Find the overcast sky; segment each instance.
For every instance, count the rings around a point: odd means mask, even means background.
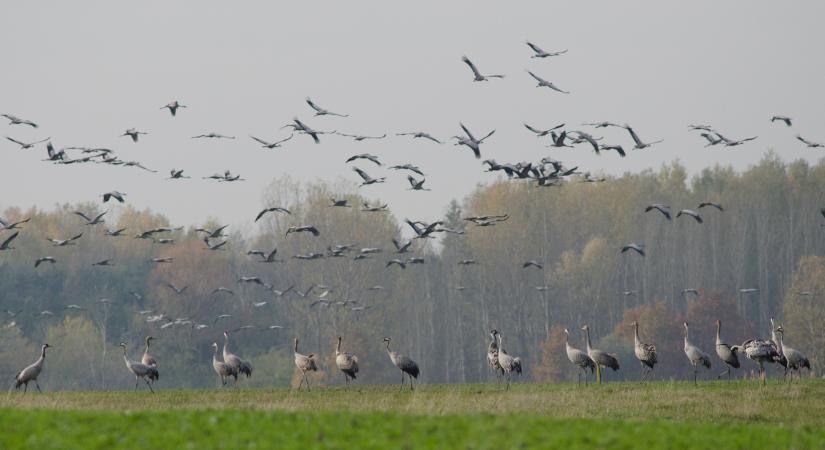
[[[262,189],[274,178],[287,173],[302,181],[359,179],[343,161],[353,153],[372,152],[389,164],[409,162],[423,167],[431,192],[409,192],[405,173],[389,171],[363,161],[356,164],[374,176],[387,176],[386,184],[360,188],[363,194],[387,201],[398,216],[429,220],[441,215],[447,203],[498,177],[484,171],[469,149],[394,136],[395,132],[424,130],[442,139],[459,133],[459,120],[480,136],[493,129],[497,131],[482,147],[482,156],[503,162],[536,161],[547,155],[590,171],[614,174],[651,168],[678,159],[693,173],[718,163],[746,169],[772,148],[787,160],[801,158],[816,162],[824,152],[806,148],[793,138],[797,132],[814,141],[825,141],[825,116],[823,2],[729,1],[517,2],[486,1],[346,2],[238,2],[202,1],[91,1],[12,2],[5,5],[0,21],[3,63],[0,73],[0,111],[36,121],[40,129],[0,124],[0,134],[26,141],[51,136],[55,146],[99,146],[113,148],[123,160],[138,160],[159,173],[103,165],[63,166],[43,162],[44,147],[25,152],[3,138],[0,208],[96,200],[101,193],[113,189],[128,193],[128,203],[165,213],[176,224],[196,224],[209,217],[247,228],[262,204]],[[665,143],[619,158],[614,152],[597,157],[586,145],[571,149],[548,149],[522,126],[523,121],[544,129],[563,122],[575,130],[584,122],[606,120],[632,124],[643,140],[665,139]],[[298,134],[280,150],[261,149],[248,134],[272,140],[290,135],[288,130],[278,130],[295,115],[316,129],[373,135],[389,134],[386,140],[358,142],[339,136],[322,136],[321,146]],[[756,141],[733,149],[705,148],[702,138],[686,129],[689,123],[710,123],[731,139],[759,135]],[[506,79],[477,84],[460,58],[466,54],[486,73],[505,73]],[[350,114],[350,118],[314,117],[304,101],[306,95],[332,111]],[[595,130],[607,142],[632,147],[629,136],[622,129]],[[245,183],[217,183],[199,178],[227,169],[244,177]],[[535,86],[526,68],[572,92],[569,96]],[[527,39],[548,50],[570,50],[556,58],[531,59]],[[137,145],[119,134],[131,126],[149,132]],[[175,118],[158,108],[173,100],[190,106]],[[238,137],[234,140],[194,140],[189,137],[211,131]],[[794,117],[794,128],[768,122],[774,113]],[[183,168],[192,180],[165,181],[171,168]]]

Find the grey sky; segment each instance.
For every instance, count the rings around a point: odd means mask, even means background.
[[[119,2],[12,2],[0,17],[4,63],[0,75],[0,110],[40,123],[40,129],[0,124],[0,133],[23,140],[51,136],[56,146],[85,145],[111,147],[125,160],[139,160],[159,173],[100,165],[60,166],[45,163],[43,146],[26,153],[4,139],[0,208],[12,205],[50,208],[56,203],[91,200],[111,188],[126,192],[130,203],[166,214],[177,224],[194,224],[212,215],[229,224],[248,224],[261,205],[261,191],[274,177],[287,173],[300,180],[358,178],[343,161],[353,153],[377,153],[386,164],[412,162],[424,168],[430,192],[409,192],[405,173],[388,171],[363,161],[356,164],[374,176],[387,176],[387,183],[360,189],[369,196],[386,200],[398,216],[425,219],[440,215],[450,198],[462,198],[479,183],[494,181],[467,148],[393,136],[395,132],[425,130],[442,139],[458,133],[460,120],[477,134],[498,130],[482,147],[482,156],[513,163],[550,156],[591,171],[617,174],[658,166],[677,158],[693,172],[717,163],[743,168],[759,160],[770,147],[787,159],[817,161],[822,153],[806,148],[793,137],[797,133],[816,141],[825,141],[825,90],[822,85],[825,2],[714,1],[670,2],[496,2],[427,0],[414,2],[283,2],[149,1],[130,4]],[[664,143],[621,159],[613,153],[597,157],[586,146],[552,151],[521,126],[523,121],[542,128],[565,122],[574,130],[584,121],[630,122],[644,140],[666,139]],[[273,139],[287,136],[289,131],[277,129],[296,115],[317,129],[374,135],[389,134],[389,139],[357,143],[340,136],[322,136],[322,146],[299,134],[282,149],[262,150],[247,135]],[[705,149],[699,135],[687,132],[687,123],[710,123],[732,139],[758,135],[758,141],[731,149]],[[465,53],[486,73],[505,73],[508,78],[476,84],[460,58]],[[351,118],[313,118],[303,99],[308,96],[332,111],[350,114]],[[526,38],[548,50],[570,49],[567,55],[541,60],[531,59]],[[571,92],[569,96],[538,88],[526,72],[527,68]],[[249,181],[228,184],[199,179],[226,168]],[[631,147],[629,136],[622,130],[595,131],[609,142]],[[238,137],[235,141],[191,140],[190,136],[212,131]],[[191,107],[173,118],[159,107],[176,99]],[[150,132],[137,144],[119,136],[129,126]],[[194,179],[175,182],[164,180],[171,168],[184,168]],[[768,123],[774,113],[794,117],[794,128]]]

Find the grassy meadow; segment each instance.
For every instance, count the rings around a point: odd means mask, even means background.
[[[679,382],[615,383],[587,387],[568,384],[514,384],[509,392],[496,385],[422,385],[413,392],[392,386],[316,389],[310,392],[282,389],[160,390],[154,395],[147,392],[64,392],[0,396],[0,448],[334,448],[750,448],[825,448],[825,383],[812,380],[783,384],[774,381],[763,387],[752,381],[692,383]]]

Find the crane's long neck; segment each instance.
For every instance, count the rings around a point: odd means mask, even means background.
[[[588,353],[590,352],[591,348],[591,342],[589,332],[589,328],[587,328],[585,329],[586,339],[586,346]]]
[[[129,360],[128,359],[126,346],[122,346],[124,358],[124,359],[128,364]]]
[[[783,333],[778,333],[774,332],[774,340],[778,349],[780,353],[780,355],[783,351],[784,344],[783,343]]]
[[[342,343],[342,339],[339,337],[337,344],[336,350],[336,354],[340,354],[341,345]]]
[[[491,344],[489,344],[493,347],[497,347],[497,342],[496,335],[493,333],[491,333]]]
[[[213,348],[213,363],[218,361],[217,355],[218,351],[218,347],[216,344]]]
[[[146,341],[145,352],[143,353],[148,353],[150,344],[150,341],[147,337]]]
[[[46,348],[47,347],[43,346],[41,352],[40,360],[45,359],[46,353]]]
[[[298,353],[298,340],[297,337],[294,341],[294,353]]]
[[[721,343],[720,331],[721,329],[721,322],[717,322],[716,335],[716,343],[717,345]]]
[[[223,347],[223,354],[225,355],[229,352],[229,348],[228,345],[229,339],[228,334],[225,334],[225,339]]]
[[[388,354],[392,357],[392,351],[390,349],[390,341],[386,341],[386,349]]]
[[[685,325],[685,330],[684,343],[686,347],[690,345],[689,336],[689,330],[687,325]]]
[[[637,347],[639,345],[640,341],[638,331],[638,327],[639,329],[638,323],[635,323],[634,326],[634,343]]]

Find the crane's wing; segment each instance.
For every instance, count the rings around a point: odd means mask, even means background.
[[[537,81],[540,83],[547,84],[547,81],[536,75],[532,72],[528,70],[527,69],[527,73]]]
[[[82,232],[77,235],[69,239],[69,241],[73,241],[78,239],[82,237],[83,233]]]
[[[81,217],[88,222],[89,222],[93,221],[83,213],[79,211],[76,211],[73,213]]]
[[[353,170],[365,181],[369,181],[373,179],[367,174],[367,173],[360,169],[356,167],[353,167]]]
[[[272,145],[272,144],[259,138],[250,135],[250,139],[251,138],[256,141],[265,146],[269,146]]]
[[[465,56],[462,56],[462,61],[466,63],[470,68],[475,76],[475,77],[479,78],[483,78],[483,77],[478,70],[474,64]]]
[[[306,99],[306,103],[313,109],[317,112],[323,112],[324,110],[318,106],[308,97]]]
[[[489,133],[478,141],[479,143],[482,142],[488,138],[495,133],[496,130],[494,129]]]
[[[546,52],[539,47],[532,43],[528,41],[525,43],[537,54],[546,54]]]
[[[472,134],[463,124],[464,123],[460,123],[460,126],[462,129],[470,139],[470,140],[475,141],[476,141],[475,137]]]
[[[10,236],[1,244],[0,245],[0,249],[5,248],[18,236],[19,232],[16,232]]]
[[[536,129],[526,123],[524,123],[524,126],[533,133],[540,134],[543,132],[541,131]]]
[[[626,125],[625,127],[628,131],[635,143],[640,146],[644,144],[643,143],[635,132],[630,126]]]

